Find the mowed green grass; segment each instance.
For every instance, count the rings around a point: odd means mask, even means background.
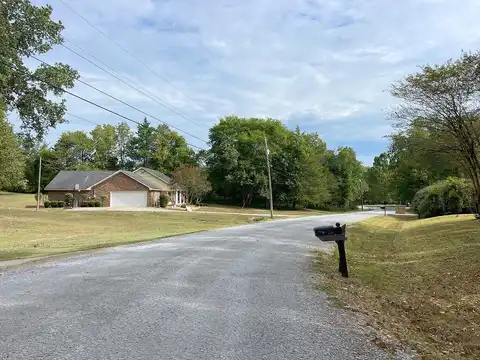
[[[169,236],[250,223],[256,220],[249,216],[218,214],[200,214],[185,212],[83,212],[68,211],[61,209],[41,209],[37,212],[34,208],[25,207],[35,205],[34,195],[28,194],[0,193],[0,261],[62,253],[130,243]]]
[[[209,204],[206,206],[197,207],[195,211],[202,212],[209,212],[228,213],[251,214],[266,215],[270,215],[270,209],[247,208],[243,208],[238,206],[222,205],[213,204]],[[279,215],[283,217],[286,216],[312,216],[329,214],[332,212],[316,210],[303,209],[301,210],[274,210],[274,217]]]
[[[422,220],[407,216],[375,217],[351,226],[348,232],[347,251],[350,279],[343,279],[336,271],[338,265],[337,254],[318,253],[315,263],[316,267],[322,274],[322,287],[329,289],[340,302],[359,311],[372,315],[377,323],[420,352],[424,359],[480,359],[480,222],[471,215],[455,215]]]

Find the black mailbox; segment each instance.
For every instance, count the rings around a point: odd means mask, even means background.
[[[336,226],[320,226],[314,228],[314,233],[316,237],[325,242],[332,241],[345,241],[346,239],[345,232],[346,234],[346,225],[341,226],[337,222]]]
[[[348,272],[346,256],[345,245],[345,241],[347,240],[346,233],[346,223],[342,227],[339,222],[334,226],[320,226],[314,228],[314,233],[317,238],[324,242],[335,241],[338,246],[339,256],[339,270],[343,277],[348,277]]]

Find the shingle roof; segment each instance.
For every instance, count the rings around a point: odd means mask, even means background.
[[[121,171],[131,177],[137,181],[147,186],[152,190],[162,190],[160,189],[159,189],[157,184],[156,184],[152,181],[146,177],[143,177],[139,174],[133,172],[127,171]]]
[[[99,182],[109,176],[116,172],[112,171],[60,171],[55,177],[45,188],[45,190],[74,190],[75,184],[79,184],[80,190],[89,188],[91,186]]]
[[[154,176],[167,183],[167,184],[171,184],[172,183],[172,179],[166,175],[160,172],[149,168],[143,167],[140,168],[134,171],[136,171],[142,169],[150,173]]]

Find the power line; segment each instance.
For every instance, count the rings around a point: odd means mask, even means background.
[[[88,24],[104,36],[118,47],[143,66],[158,77],[181,93],[192,101],[199,105],[203,110],[203,106],[198,102],[176,86],[174,85],[161,75],[134,55],[121,45],[95,25],[71,6],[63,0],[59,0],[63,5],[67,7],[78,16],[84,20]]]
[[[60,44],[68,50],[103,71],[121,82],[145,96],[146,96],[157,103],[162,106],[192,123],[205,130],[209,130],[202,126],[190,118],[165,100],[153,94],[146,89],[140,85],[125,77],[123,77],[136,86],[134,86],[133,86],[121,78],[119,73],[107,64],[100,60],[89,52],[85,50],[70,40],[66,39],[70,43],[86,53],[94,59],[101,63],[106,67],[112,71],[118,74],[118,76],[109,71],[67,46],[63,44]],[[138,89],[138,88],[144,90],[142,91]],[[134,87],[137,86],[139,88]],[[169,105],[165,105],[165,103]]]
[[[95,125],[99,126],[101,125],[92,121],[81,117],[70,113],[68,112],[65,113],[65,114],[85,122]]]
[[[125,101],[121,100],[114,96],[109,94],[106,92],[78,78],[77,81],[87,86],[116,101],[137,111],[164,124],[165,124],[174,129],[178,131],[188,135],[207,144],[207,141],[196,136],[164,121],[132,105],[125,102]],[[51,67],[53,66],[44,61],[32,55],[29,56],[47,66]]]
[[[48,85],[57,90],[68,94],[76,98],[108,112],[126,120],[134,123],[141,126],[141,123],[115,111],[105,107],[85,98],[70,91],[57,86],[51,83],[46,80],[40,78],[31,73],[22,72],[32,78],[42,82]],[[15,68],[7,62],[0,59],[0,61],[14,70],[18,71],[20,70]],[[198,146],[186,142],[186,144],[190,146],[202,150],[206,150]],[[37,60],[36,58],[31,56]]]

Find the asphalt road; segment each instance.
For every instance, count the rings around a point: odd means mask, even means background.
[[[311,263],[311,249],[324,246],[313,236],[312,227],[337,221],[349,223],[372,215],[363,213],[282,220],[165,239],[141,245],[119,247],[88,255],[74,256],[58,261],[7,271],[0,276],[0,359],[113,359],[117,360],[156,359],[330,359],[388,359],[388,355],[370,342],[364,326],[357,322],[353,314],[329,306],[325,294],[313,289],[309,267]]]

